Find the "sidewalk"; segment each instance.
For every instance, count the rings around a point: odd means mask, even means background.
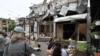
[[[31,39],[30,44],[34,50],[34,48],[38,48],[38,45],[34,42],[36,41],[32,41]]]
[[[36,42],[39,43],[41,45],[41,49],[40,47],[41,51],[37,51],[33,52],[37,55],[35,56],[47,56],[46,53],[46,51],[47,47],[46,42]],[[38,47],[37,46],[37,44],[35,44],[35,41],[31,41],[32,48]]]

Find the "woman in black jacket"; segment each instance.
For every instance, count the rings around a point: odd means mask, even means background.
[[[54,50],[52,56],[61,56],[61,43],[57,42],[55,45]]]

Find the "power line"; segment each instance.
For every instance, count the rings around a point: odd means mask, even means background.
[[[9,15],[12,15],[13,17],[17,17],[13,15],[12,14],[16,14],[16,13],[4,6],[0,4],[0,8],[1,7],[5,9],[9,12],[11,13],[13,13]]]

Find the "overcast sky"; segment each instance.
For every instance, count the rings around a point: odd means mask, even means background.
[[[42,0],[0,0],[0,17],[5,18],[9,18],[10,17],[14,19],[14,18],[23,17],[27,16],[29,13],[30,12],[29,7],[33,5],[31,4],[38,4],[44,1]]]

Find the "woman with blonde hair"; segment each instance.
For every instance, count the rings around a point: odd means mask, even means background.
[[[29,55],[33,54],[33,50],[32,47],[25,43],[25,41],[22,41],[25,39],[25,35],[24,30],[22,27],[18,26],[17,25],[14,29],[13,33],[11,35],[11,43],[5,46],[4,55],[2,56],[31,56]]]

